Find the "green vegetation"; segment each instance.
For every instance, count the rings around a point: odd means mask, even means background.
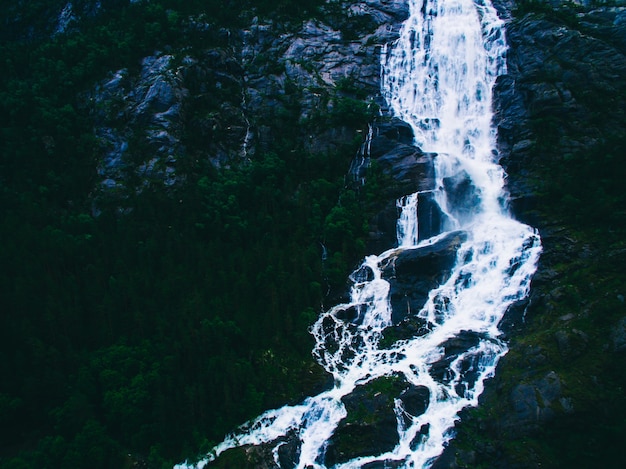
[[[92,118],[81,97],[111,70],[137,70],[140,58],[162,48],[185,48],[199,54],[202,47],[224,47],[219,28],[235,27],[255,13],[294,20],[314,13],[321,2],[188,1],[163,0],[137,3],[111,2],[97,15],[82,20],[80,31],[51,36],[45,20],[65,2],[29,2],[12,33],[1,36],[0,55],[5,80],[0,83],[0,246],[0,374],[1,468],[68,467],[131,467],[137,463],[164,468],[209,448],[235,426],[265,409],[298,399],[327,379],[309,355],[313,344],[306,328],[314,321],[328,289],[342,289],[347,275],[363,253],[367,216],[376,194],[346,187],[344,178],[359,141],[350,142],[333,152],[310,153],[298,143],[299,123],[290,116],[276,116],[282,137],[247,163],[218,172],[207,162],[186,172],[186,184],[167,189],[158,183],[124,200],[125,214],[120,214],[114,201],[99,200],[100,216],[91,216],[98,155]],[[371,112],[353,97],[344,97],[326,123],[359,130]],[[199,119],[216,104],[198,100],[189,106],[188,120]],[[190,15],[201,16],[212,26],[207,29],[185,27]],[[190,155],[199,156],[204,141],[185,136]],[[7,9],[7,18],[17,17],[18,5]],[[328,250],[328,260],[322,262],[322,246]],[[84,3],[73,2],[77,12]]]

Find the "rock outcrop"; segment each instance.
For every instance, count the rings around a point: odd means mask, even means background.
[[[151,180],[159,179],[168,187],[176,182],[176,155],[184,150],[181,142],[182,122],[182,103],[188,92],[183,85],[180,67],[177,71],[172,64],[174,57],[168,53],[143,58],[139,75],[133,78],[127,70],[117,70],[111,77],[96,88],[92,99],[98,125],[95,130],[98,139],[103,150],[103,155],[98,168],[101,191],[113,191],[125,186],[130,173],[134,173],[141,178],[141,185],[149,185]],[[139,145],[142,151],[133,151],[133,145]]]
[[[39,39],[43,37],[49,37],[73,31],[79,30],[85,20],[89,20],[110,9],[118,8],[121,0],[85,0],[79,1],[55,0],[42,3],[34,7],[37,15],[24,15],[21,1],[13,2],[3,10],[2,26],[0,30],[0,38],[18,39],[27,41]]]
[[[350,176],[356,181],[363,180],[366,168],[375,163],[388,176],[391,183],[385,192],[388,201],[381,210],[371,221],[370,248],[371,252],[381,252],[392,247],[397,243],[396,234],[396,225],[398,214],[396,199],[408,194],[419,191],[418,200],[418,235],[420,239],[426,239],[441,232],[443,221],[443,215],[433,199],[433,190],[435,185],[434,172],[434,160],[437,154],[424,152],[413,144],[414,133],[408,124],[396,118],[382,117],[374,121],[361,153],[354,161]]]
[[[360,456],[377,455],[393,449],[399,440],[395,408],[396,404],[391,396],[398,395],[402,406],[408,413],[414,416],[422,415],[427,406],[430,398],[428,389],[408,384],[398,377],[392,376],[378,379],[357,387],[354,392],[343,400],[348,414],[346,418],[342,421],[329,442],[325,461],[327,466],[332,466]],[[383,467],[400,467],[400,462],[387,461]]]
[[[526,15],[508,23],[507,38],[510,48],[508,59],[508,73],[498,79],[495,92],[499,147],[503,164],[509,176],[508,185],[514,210],[523,220],[531,217],[536,204],[535,189],[532,185],[533,172],[547,164],[538,151],[538,140],[549,143],[561,153],[566,161],[575,154],[592,153],[604,136],[619,133],[625,120],[623,103],[626,79],[626,51],[623,25],[626,20],[626,8],[601,8],[580,13],[556,8],[552,15]],[[613,102],[610,114],[605,114],[597,105],[606,100]]]
[[[430,291],[444,283],[448,279],[456,259],[456,252],[466,238],[466,234],[462,232],[451,232],[441,239],[432,244],[409,250],[398,250],[397,254],[389,256],[385,265],[381,266],[382,277],[390,283],[390,301],[392,309],[392,319],[395,324],[399,323],[413,313],[419,312],[426,302]]]

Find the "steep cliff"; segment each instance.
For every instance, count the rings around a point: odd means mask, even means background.
[[[379,56],[381,46],[392,40],[407,12],[404,2],[334,3],[319,12],[317,18],[291,24],[255,16],[242,28],[217,31],[221,39],[215,47],[200,46],[156,54],[142,59],[141,68],[133,73],[126,68],[113,72],[89,96],[96,122],[96,134],[101,146],[102,155],[98,168],[100,197],[132,194],[154,183],[169,186],[186,183],[187,173],[201,171],[202,165],[208,163],[217,168],[245,163],[257,152],[275,151],[277,146],[290,145],[311,153],[335,152],[354,140],[378,110],[374,99],[379,92]],[[211,29],[215,26],[193,16],[182,27],[193,29]]]

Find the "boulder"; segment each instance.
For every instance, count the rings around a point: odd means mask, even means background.
[[[397,324],[409,315],[418,313],[426,302],[430,291],[445,282],[449,277],[456,258],[457,251],[466,238],[466,232],[456,231],[448,234],[432,244],[410,249],[399,249],[385,260],[385,265],[381,265],[382,277],[390,283],[390,301],[392,309],[392,321]]]
[[[454,217],[462,223],[463,220],[471,218],[474,212],[476,212],[480,206],[481,198],[480,192],[473,183],[469,175],[464,169],[451,176],[443,179],[443,187],[446,193],[448,203]]]
[[[329,442],[325,462],[327,466],[332,466],[360,456],[376,455],[393,449],[399,441],[394,401],[396,397],[400,399],[405,409],[409,414],[417,416],[424,412],[429,402],[429,392],[427,388],[415,386],[407,383],[398,375],[379,378],[363,385],[359,385],[352,393],[343,399],[348,415],[339,425]],[[389,462],[364,467],[396,467]]]
[[[430,365],[430,373],[438,382],[449,383],[452,377],[453,377],[449,371],[450,365],[460,355],[479,344],[480,341],[485,338],[486,335],[473,331],[462,330],[458,335],[447,340],[439,346],[443,349],[443,357]],[[467,372],[467,370],[474,370],[473,364],[479,358],[475,355],[469,355],[466,360],[466,366],[462,367],[465,371],[463,381],[465,384],[461,386],[473,387],[476,377],[475,372]],[[457,389],[458,395],[463,395],[463,389]]]
[[[433,160],[436,155],[432,153],[425,153],[413,144],[413,132],[408,124],[396,118],[387,120],[383,119],[374,123],[374,129],[371,141],[369,155],[373,160],[377,161],[383,171],[392,177],[396,184],[393,196],[397,198],[407,193],[433,190],[435,185]]]

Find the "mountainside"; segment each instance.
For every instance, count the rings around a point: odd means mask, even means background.
[[[413,135],[406,124],[388,117],[380,93],[379,55],[383,44],[394,40],[409,8],[403,0],[267,2],[259,1],[85,0],[72,2],[3,2],[0,54],[5,78],[0,85],[1,144],[0,161],[0,311],[0,422],[0,467],[166,467],[206,451],[236,425],[268,408],[296,401],[327,386],[329,378],[311,358],[312,341],[307,330],[319,312],[346,295],[346,277],[365,253],[391,247],[395,241],[395,198],[433,182],[428,156],[409,146]],[[455,439],[435,467],[621,467],[621,439],[626,432],[626,376],[621,367],[626,349],[625,260],[626,92],[626,9],[621,2],[498,1],[494,2],[507,22],[508,74],[499,78],[495,92],[499,150],[515,215],[540,231],[544,250],[528,301],[512,308],[501,325],[511,345],[476,409],[466,410]],[[360,429],[384,445],[385,414],[391,404],[379,395],[393,381],[362,390],[363,399],[380,412]],[[218,462],[219,467],[273,467],[262,449],[238,451]],[[333,442],[334,459],[364,450],[346,429]],[[414,277],[427,284],[423,271]]]

